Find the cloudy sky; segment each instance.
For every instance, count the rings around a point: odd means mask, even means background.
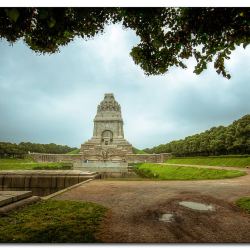
[[[205,72],[198,76],[192,73],[194,64],[194,60],[188,60],[188,70],[172,68],[167,75],[159,76],[145,76],[142,70],[134,64],[129,54],[130,50],[139,40],[132,30],[123,30],[120,25],[107,26],[104,34],[88,41],[77,39],[66,47],[62,47],[60,53],[52,55],[39,55],[34,53],[21,41],[11,46],[5,40],[0,40],[0,141],[7,141],[14,142],[29,141],[39,143],[50,143],[65,144],[78,147],[92,136],[93,120],[96,113],[96,107],[103,98],[104,93],[113,92],[116,99],[121,105],[124,122],[124,130],[126,139],[136,147],[141,148],[149,147],[164,143],[203,131],[213,126],[227,125],[244,115],[250,112],[250,59],[250,49],[239,48],[232,54],[231,59],[225,64],[233,77],[229,80],[217,75],[212,66]]]

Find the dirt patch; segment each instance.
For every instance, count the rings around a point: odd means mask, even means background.
[[[227,202],[208,196],[189,195],[189,196],[182,195],[155,205],[149,207],[145,206],[139,211],[124,217],[110,211],[103,223],[97,237],[104,242],[126,242],[137,243],[141,242],[154,243],[176,242],[180,243],[197,242],[205,243],[210,242],[250,242],[250,216],[243,213],[235,206]],[[187,200],[199,202],[208,202],[216,208],[216,212],[209,211],[203,212],[195,211],[186,208],[177,204],[183,200]],[[160,215],[170,213],[174,215],[173,220],[167,223],[159,220]]]
[[[158,243],[176,242],[180,243],[197,242],[250,242],[250,215],[242,211],[231,202],[237,199],[238,197],[250,195],[250,186],[249,175],[229,180],[189,181],[108,181],[96,180],[67,192],[54,198],[58,199],[81,200],[95,202],[110,208],[103,222],[97,235],[98,239],[104,242],[129,243]],[[190,201],[211,204],[215,209],[215,211],[196,211],[179,205],[179,201]],[[160,215],[170,213],[174,215],[172,222],[159,221]]]

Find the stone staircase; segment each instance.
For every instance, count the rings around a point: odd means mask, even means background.
[[[40,200],[40,197],[36,196],[32,196],[32,192],[30,191],[0,191],[0,215],[6,214],[7,213],[13,210],[26,205],[34,203]]]

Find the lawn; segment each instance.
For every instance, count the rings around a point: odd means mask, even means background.
[[[192,167],[176,166],[172,166],[155,164],[145,163],[135,165],[135,170],[138,175],[142,177],[155,179],[162,180],[194,180],[213,179],[217,179],[230,178],[242,176],[246,174],[244,171],[232,170],[211,169],[205,168]]]
[[[80,153],[80,149],[76,149],[74,150],[73,150],[65,154],[79,154]]]
[[[72,163],[65,163],[61,162],[55,163],[54,162],[50,163],[38,163],[32,160],[32,159],[27,158],[25,159],[0,159],[0,170],[39,170],[44,169],[48,170],[65,169],[71,169],[72,167]]]
[[[166,163],[181,164],[189,164],[200,165],[217,166],[236,167],[245,167],[249,166],[250,168],[250,157],[248,156],[219,156],[217,157],[186,157],[172,158],[167,160]]]
[[[250,213],[250,197],[243,197],[241,198],[236,201],[236,205],[243,209],[249,213]]]
[[[46,201],[42,201],[13,212],[4,217],[0,217],[0,243],[18,243],[58,243],[62,242],[69,243],[74,243],[97,242],[94,235],[103,216],[107,209],[102,206],[94,203],[71,201],[66,201],[48,200]]]

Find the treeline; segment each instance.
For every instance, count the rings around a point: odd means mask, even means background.
[[[171,153],[176,156],[203,156],[216,155],[239,154],[250,154],[250,115],[246,115],[241,118],[230,125],[226,127],[222,126],[212,128],[201,133],[186,137],[185,139],[173,141],[169,143],[157,146],[150,149],[148,148],[144,149],[145,152],[150,153]]]
[[[22,142],[18,144],[14,143],[4,142],[0,142],[0,157],[21,157],[21,158],[26,154],[30,152],[43,153],[48,153],[63,154],[78,148],[74,148],[64,145],[58,145],[53,143],[47,144],[42,144],[27,142]]]

